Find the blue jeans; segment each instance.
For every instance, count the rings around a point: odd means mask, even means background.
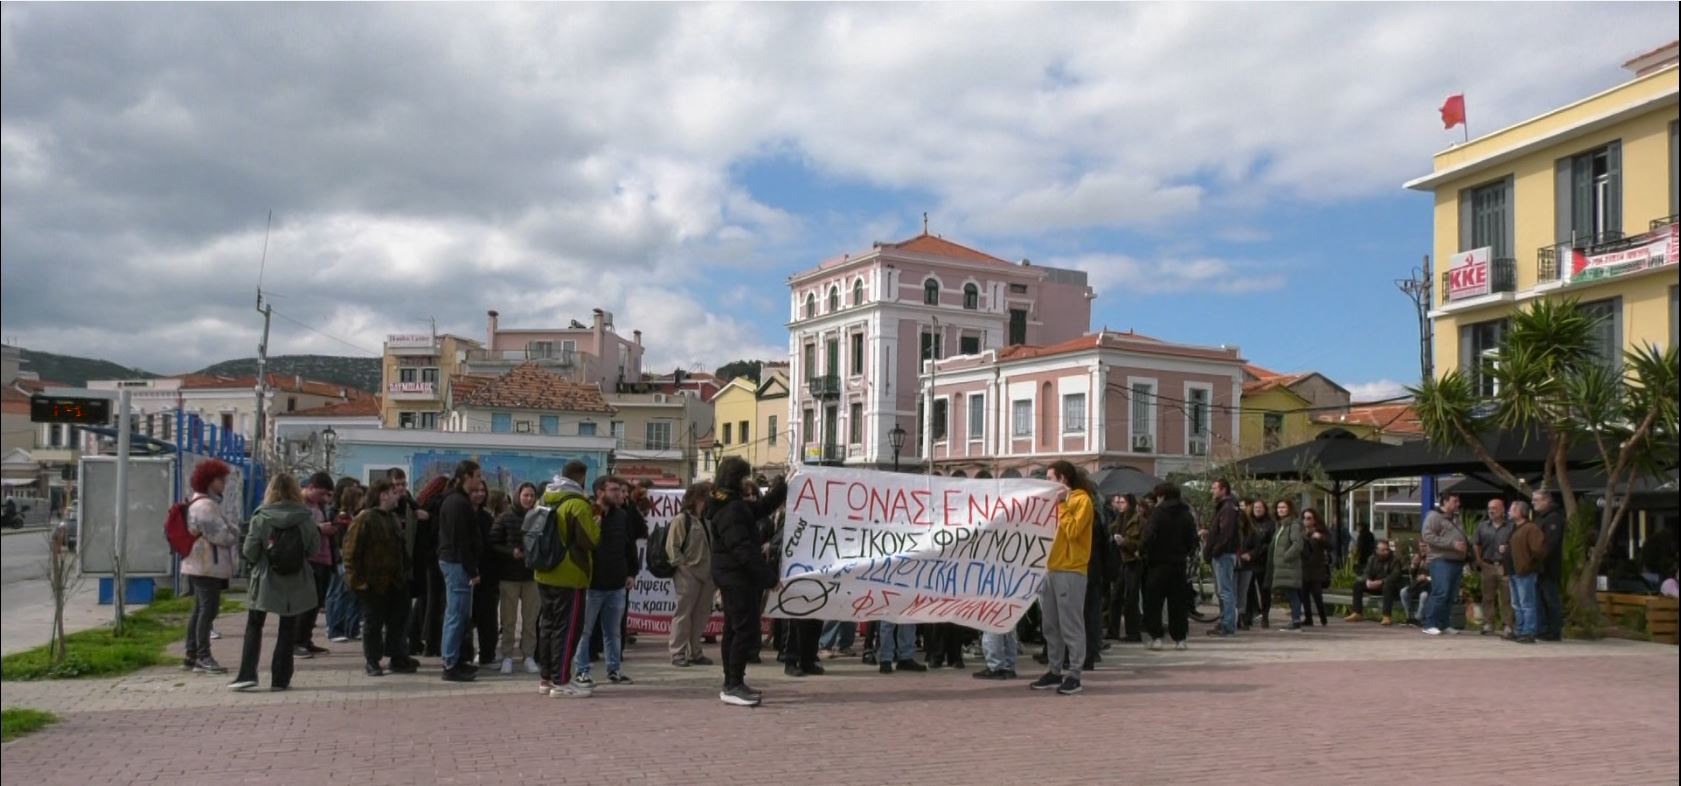
[[[1302,591],[1298,588],[1285,587],[1284,590],[1290,609],[1291,620],[1290,624],[1293,626],[1299,626],[1303,617]]]
[[[1237,626],[1237,602],[1235,582],[1235,571],[1237,559],[1234,553],[1213,558],[1212,564],[1220,606],[1220,618],[1219,629],[1227,633],[1235,633]]]
[[[1464,562],[1455,560],[1437,559],[1429,563],[1429,571],[1431,579],[1431,589],[1424,613],[1425,626],[1445,630],[1451,626],[1453,605],[1459,596],[1463,576]]]
[[[1019,651],[1019,638],[1014,630],[1004,634],[990,633],[983,633],[981,643],[987,669],[995,672],[1008,671],[1015,672]]]
[[[469,575],[463,565],[440,560],[439,565],[444,578],[446,601],[441,645],[443,664],[446,669],[454,668],[458,664],[464,638],[470,626],[472,599],[472,589]]]
[[[879,627],[877,660],[881,664],[889,664],[915,659],[916,623],[899,624],[888,622],[881,622]]]
[[[597,620],[600,619],[607,665],[609,673],[619,671],[622,664],[621,624],[626,610],[626,592],[622,589],[603,590],[591,589],[586,592],[586,605],[581,638],[573,662],[573,675],[588,675],[590,671],[590,657],[591,641],[587,638],[595,628]]]
[[[350,638],[356,635],[363,616],[360,600],[346,585],[344,581],[345,569],[341,563],[330,580],[326,601],[327,631],[329,638]]]
[[[850,621],[841,622],[835,621],[825,622],[819,646],[824,650],[833,650],[851,648],[855,642],[858,622]]]
[[[1509,579],[1511,599],[1515,619],[1514,632],[1517,637],[1533,637],[1537,635],[1539,620],[1537,592],[1537,575],[1532,573],[1526,576],[1514,576]]]

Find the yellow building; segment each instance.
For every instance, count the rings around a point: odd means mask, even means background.
[[[429,334],[388,335],[383,347],[380,419],[382,428],[437,429],[441,427],[449,398],[451,379],[460,373],[468,350],[480,348],[479,342],[447,334],[437,335]]]
[[[738,456],[748,461],[757,473],[768,475],[782,474],[788,471],[789,453],[788,403],[789,389],[786,366],[766,365],[761,372],[761,381],[757,383],[746,377],[737,377],[725,385],[712,400],[714,415],[713,437],[720,451],[720,457]]]
[[[1635,77],[1609,90],[1437,153],[1431,174],[1406,183],[1406,188],[1434,192],[1433,353],[1436,374],[1462,368],[1475,373],[1477,360],[1501,346],[1509,315],[1536,297],[1572,297],[1604,318],[1601,336],[1602,356],[1616,358],[1624,348],[1648,343],[1665,347],[1677,339],[1678,92],[1677,45],[1673,43],[1624,64]]]

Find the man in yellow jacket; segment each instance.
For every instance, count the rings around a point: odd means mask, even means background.
[[[550,510],[565,551],[564,557],[553,568],[533,570],[540,598],[537,651],[540,670],[539,694],[554,697],[587,697],[592,692],[590,686],[573,684],[571,668],[581,635],[586,602],[585,595],[593,576],[593,551],[600,538],[600,525],[590,501],[582,492],[588,469],[582,462],[571,461],[545,490],[537,508],[526,515],[548,521]]]
[[[1050,553],[1040,595],[1043,634],[1047,643],[1049,671],[1029,687],[1034,690],[1053,690],[1062,695],[1075,695],[1082,691],[1080,665],[1086,653],[1085,609],[1087,574],[1091,553],[1091,542],[1095,505],[1085,473],[1067,461],[1057,461],[1048,469],[1047,477],[1068,489],[1059,507],[1057,532]]]

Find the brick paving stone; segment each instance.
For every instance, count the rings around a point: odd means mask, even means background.
[[[2,703],[57,711],[62,723],[3,747],[0,782],[34,785],[163,782],[174,785],[289,782],[367,784],[690,784],[727,781],[733,785],[808,783],[817,774],[875,784],[1309,783],[1379,778],[1390,783],[1675,784],[1681,775],[1675,730],[1681,683],[1675,647],[1614,641],[1524,647],[1478,636],[1428,638],[1413,631],[1337,624],[1301,636],[1258,632],[1224,641],[1193,641],[1191,651],[1155,653],[1117,644],[1077,698],[1029,692],[1027,682],[981,683],[953,670],[884,676],[854,660],[830,662],[830,676],[788,679],[772,664],[754,668],[748,678],[768,695],[765,707],[728,708],[716,700],[719,670],[669,667],[657,642],[646,641],[629,652],[626,668],[638,685],[599,687],[591,700],[559,700],[536,696],[533,677],[489,675],[466,687],[441,683],[434,667],[417,675],[367,679],[351,650],[302,663],[289,693],[232,694],[221,687],[227,681],[158,669],[121,679],[5,684]],[[217,651],[237,653],[238,637],[230,635]]]

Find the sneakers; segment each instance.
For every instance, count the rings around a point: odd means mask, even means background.
[[[1050,690],[1060,688],[1065,682],[1064,678],[1058,675],[1047,672],[1047,673],[1033,683],[1029,686],[1031,690]]]
[[[1083,688],[1080,680],[1072,676],[1068,676],[1063,679],[1060,685],[1056,690],[1057,695],[1076,695],[1082,692]]]
[[[1162,640],[1158,638],[1151,638],[1146,648],[1151,651],[1160,651],[1162,648]]]
[[[1433,627],[1428,627],[1423,630],[1424,634],[1432,636],[1438,636],[1442,635],[1443,631],[1437,627],[1431,626]]]
[[[629,685],[634,683],[631,678],[620,671],[610,671],[608,675],[609,682],[616,685]]]
[[[531,674],[540,674],[540,665],[532,658],[529,657],[524,659],[523,666],[526,673]]]
[[[383,677],[388,673],[377,663],[369,663],[365,665],[365,675],[369,677]]]
[[[1364,621],[1364,616],[1359,613],[1351,613],[1342,620],[1347,623],[1354,623]]]
[[[689,659],[688,662],[691,666],[708,666],[715,665],[713,661],[703,655],[698,655]]]
[[[219,633],[216,629],[212,628],[209,634],[209,638],[212,640],[218,640],[222,638],[222,634]]]
[[[1380,626],[1388,627],[1393,626],[1394,622],[1391,616],[1383,616],[1380,622]]]
[[[339,635],[329,637],[329,642],[334,643],[347,643],[351,641],[350,636],[340,635]]]
[[[835,650],[829,649],[824,649],[819,652],[820,659],[825,660],[831,660],[835,659],[837,654]]]
[[[686,668],[691,666],[691,662],[682,656],[678,656],[671,659],[672,666],[682,668]]]
[[[255,680],[236,680],[228,685],[227,688],[233,691],[240,692],[249,691],[258,687],[259,683]]]
[[[1485,636],[1489,635],[1492,631],[1492,626],[1488,624],[1482,624],[1479,635]]]
[[[293,654],[295,659],[311,659],[314,657],[314,653],[307,647],[300,645],[294,647]]]
[[[593,689],[595,684],[591,675],[587,672],[583,672],[575,675],[571,684],[588,689]]]
[[[514,661],[510,658],[504,658],[501,663],[499,672],[504,675],[510,675],[514,673]]]
[[[735,686],[724,689],[719,695],[720,701],[730,706],[755,707],[762,703],[762,697],[749,691],[745,686]]]
[[[884,662],[879,664],[879,672],[882,674],[892,674],[894,671],[894,665],[890,662]]]
[[[322,655],[329,654],[330,650],[326,648],[318,646],[312,642],[301,646],[301,648],[306,650],[312,655]]]
[[[929,670],[927,666],[911,659],[907,659],[898,662],[896,665],[898,670],[909,672],[925,672]]]
[[[197,671],[198,661],[191,658],[184,658],[180,665],[180,671]]]
[[[211,674],[223,674],[227,673],[227,669],[221,665],[211,657],[205,657],[194,664],[192,670],[194,673]]]
[[[1007,670],[995,670],[988,668],[970,675],[975,679],[986,680],[1003,680],[1015,678],[1015,673]]]
[[[472,672],[466,671],[458,667],[445,669],[442,674],[442,679],[447,682],[464,683],[476,680],[476,674]]]
[[[593,687],[589,686],[580,686],[576,684],[568,684],[564,685],[551,687],[550,698],[589,698],[593,693]]]
[[[806,676],[806,672],[798,665],[793,663],[787,663],[784,668],[784,672],[785,676],[800,678]]]
[[[1532,636],[1520,636],[1515,639],[1515,641],[1521,644],[1535,644],[1538,640]]]
[[[388,667],[387,671],[391,673],[402,674],[412,674],[418,672],[419,663],[411,658],[403,661],[397,661],[393,660]]]
[[[1279,629],[1280,632],[1289,633],[1301,633],[1303,630],[1302,626],[1298,623],[1294,623],[1294,622],[1283,628]]]
[[[1174,649],[1177,651],[1184,651],[1188,650],[1188,644],[1184,641],[1176,641],[1174,644]]]

